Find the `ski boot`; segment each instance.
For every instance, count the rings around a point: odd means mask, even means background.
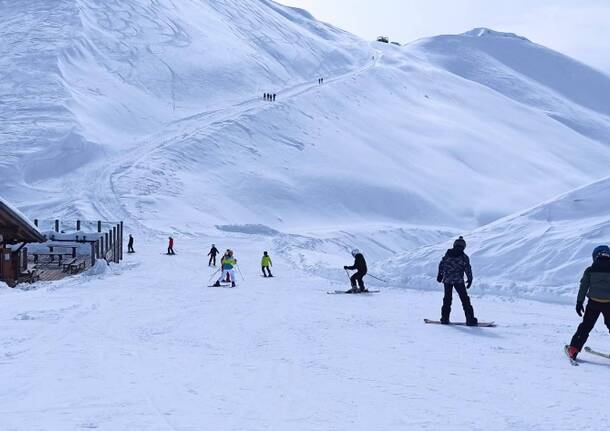
[[[449,325],[450,323],[450,322],[449,318],[441,318],[440,321],[441,324],[445,325]]]
[[[214,287],[221,287],[220,282],[218,281],[216,281],[213,286]]]
[[[367,293],[370,291],[367,288],[363,287],[359,289],[359,293]]]
[[[352,288],[346,291],[345,293],[350,294],[355,294],[359,293],[359,289],[356,287],[352,287]]]
[[[478,326],[478,319],[475,317],[471,317],[473,318],[467,319],[466,324],[468,326]]]
[[[570,359],[575,360],[576,360],[579,350],[575,347],[571,346],[567,346],[566,351],[567,354]]]
[[[234,282],[233,282],[231,283],[231,287],[234,287],[232,288],[236,287],[236,283]]]

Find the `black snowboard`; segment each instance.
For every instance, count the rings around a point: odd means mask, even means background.
[[[493,322],[478,322],[477,327],[496,327],[496,326],[495,322],[491,321]],[[425,324],[441,324],[441,322],[437,320],[424,319]],[[447,325],[468,326],[465,322],[451,322]]]

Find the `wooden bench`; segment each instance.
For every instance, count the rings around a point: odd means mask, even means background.
[[[71,274],[75,274],[86,269],[86,261],[84,260],[75,260],[75,262],[74,262],[69,265],[69,269]]]
[[[62,272],[67,272],[72,270],[72,265],[76,263],[77,261],[77,259],[73,258],[68,261],[63,263],[62,268]]]

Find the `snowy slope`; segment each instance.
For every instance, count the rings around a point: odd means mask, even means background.
[[[522,296],[558,302],[574,302],[581,274],[591,263],[591,254],[594,247],[601,244],[607,244],[610,233],[610,177],[569,193],[516,215],[505,218],[476,230],[465,236],[475,273],[477,289],[509,296]],[[395,281],[412,287],[416,286],[434,288],[438,261],[450,243],[441,243],[412,251],[394,258],[383,266],[393,269],[399,274]]]
[[[287,8],[266,0],[216,1],[148,2],[137,0],[106,2],[90,0],[57,0],[52,2],[32,1],[1,2],[0,9],[3,24],[0,56],[2,108],[2,158],[0,165],[10,187],[45,189],[49,179],[68,174],[87,163],[99,159],[107,160],[113,153],[126,151],[142,137],[162,128],[168,122],[197,113],[209,112],[262,95],[263,91],[275,91],[297,82],[313,80],[320,75],[351,70],[366,61],[369,49],[365,44],[347,33],[316,21],[303,10]]]
[[[608,76],[566,56],[534,43],[518,35],[497,32],[483,27],[460,35],[440,36],[421,40],[411,45],[411,48],[419,48],[424,57],[457,75],[489,87],[510,98],[542,111],[556,120],[584,135],[610,146],[610,80]]]
[[[583,366],[573,369],[561,351],[562,343],[570,338],[578,320],[573,307],[515,300],[473,297],[473,302],[479,318],[496,320],[500,326],[491,330],[423,325],[423,317],[438,317],[441,295],[394,288],[373,296],[326,296],[326,290],[343,287],[294,270],[273,252],[275,279],[268,280],[258,276],[260,249],[272,244],[225,234],[207,240],[236,250],[245,279],[237,289],[215,289],[204,287],[213,270],[202,267],[201,239],[177,243],[181,254],[173,257],[161,256],[154,242],[136,241],[137,254],[128,256],[126,263],[104,274],[70,279],[28,292],[0,288],[0,327],[3,352],[0,359],[1,401],[0,429],[7,431],[48,431],[94,429],[102,431],[236,430],[337,431],[384,430],[471,431],[603,429],[610,417],[606,408],[586,415],[609,373],[608,360],[582,354]],[[591,336],[591,345],[602,349],[608,345],[608,332],[599,327]],[[456,306],[455,321],[462,313]]]
[[[206,231],[216,224],[262,224],[291,234],[335,225],[339,229],[351,224],[410,224],[472,228],[604,176],[610,153],[605,144],[550,118],[545,110],[531,107],[454,73],[450,67],[428,59],[421,44],[403,47],[368,44],[349,34],[320,23],[303,11],[285,8],[272,2],[250,0],[241,2],[193,1],[158,4],[133,0],[116,3],[64,0],[55,7],[25,2],[22,7],[3,10],[12,42],[3,47],[4,85],[11,97],[3,117],[9,119],[2,144],[2,170],[6,172],[5,197],[37,217],[120,218],[140,228],[184,232]],[[517,38],[510,51],[515,62],[530,63],[531,42]],[[578,109],[594,109],[596,95],[587,94],[570,105]],[[588,75],[575,68],[574,92],[589,86]],[[279,99],[274,105],[260,100],[264,91],[277,92]],[[533,97],[546,98],[547,88],[541,85],[527,89]],[[554,109],[561,110],[565,100],[548,99]],[[491,47],[504,48],[499,38],[487,38]],[[484,68],[487,63],[464,60],[464,64]],[[324,87],[315,84],[321,74],[326,78]],[[457,42],[436,41],[450,48]]]

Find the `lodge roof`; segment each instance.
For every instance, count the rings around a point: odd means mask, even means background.
[[[44,242],[45,238],[34,224],[23,214],[0,197],[0,235],[2,239],[1,243],[10,244],[38,242]]]

